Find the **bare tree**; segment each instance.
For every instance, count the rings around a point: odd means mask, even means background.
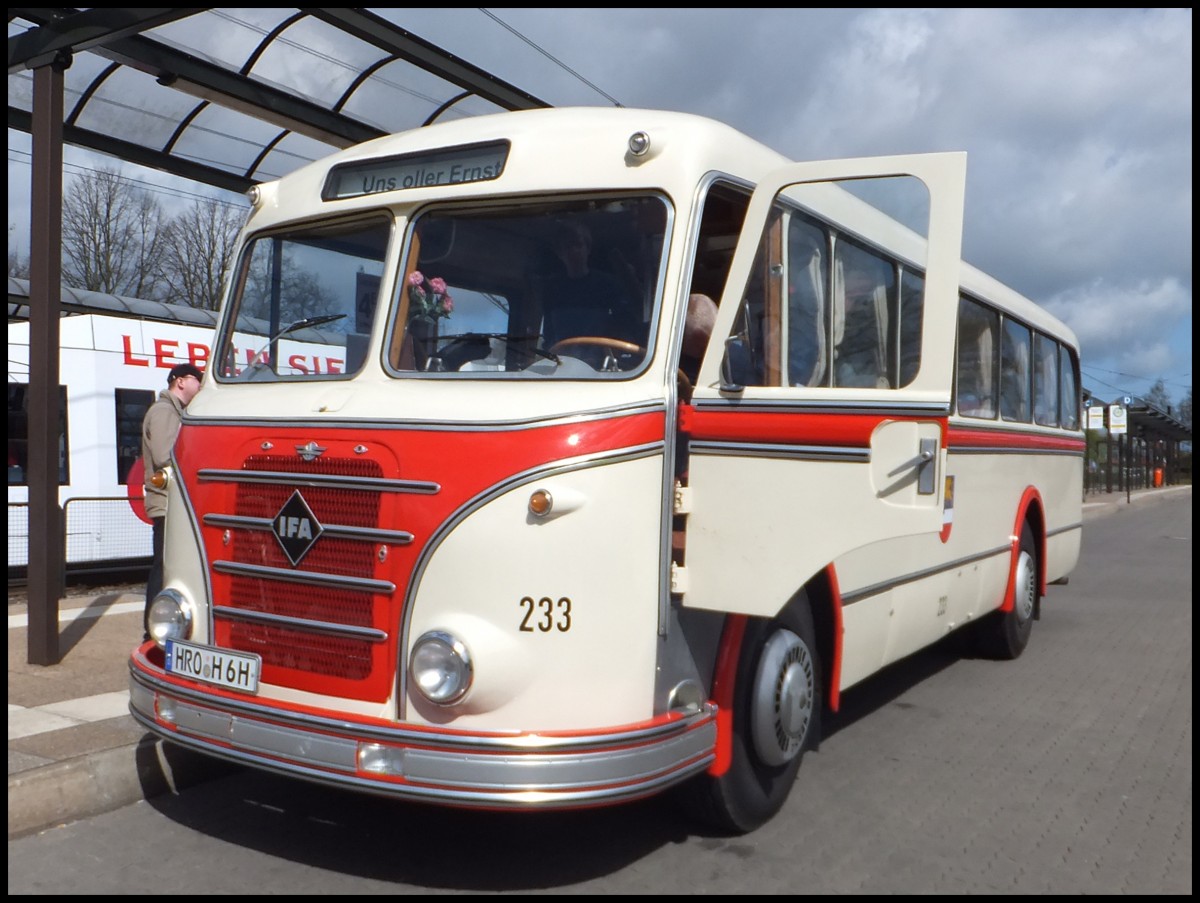
[[[196,203],[171,220],[166,232],[162,258],[162,273],[168,302],[216,310],[222,299],[225,279],[236,252],[237,237],[248,213],[245,208],[210,198]]]
[[[1179,405],[1178,419],[1190,430],[1192,425],[1192,387],[1189,385],[1186,395]]]
[[[1159,378],[1151,387],[1144,400],[1165,413],[1171,410],[1170,398],[1167,392],[1164,379]]]
[[[63,274],[66,282],[74,287],[150,299],[157,297],[156,286],[161,270],[160,262],[164,217],[161,206],[150,193],[133,185],[114,170],[99,169],[77,177],[65,193],[63,205]]]
[[[8,276],[20,279],[28,279],[30,274],[30,260],[28,256],[21,256],[20,247],[13,241],[13,233],[16,227],[10,224],[9,231],[10,237],[8,255]]]

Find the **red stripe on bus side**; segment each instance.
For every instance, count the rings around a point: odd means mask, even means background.
[[[882,423],[892,421],[928,422],[934,420],[945,422],[945,417],[897,416],[875,412],[860,413],[850,412],[828,413],[806,412],[719,411],[697,410],[692,408],[681,421],[693,440],[784,443],[860,447],[868,445],[874,430]]]
[[[951,446],[1002,448],[1018,450],[1084,452],[1087,443],[1081,438],[1038,434],[1015,430],[982,430],[952,426],[948,430],[948,441]]]

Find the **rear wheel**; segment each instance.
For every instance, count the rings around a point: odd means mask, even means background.
[[[747,626],[740,652],[734,694],[732,762],[725,774],[715,778],[704,773],[679,789],[680,802],[693,817],[721,830],[739,834],[754,830],[775,815],[787,800],[805,751],[814,746],[819,733],[821,702],[821,673],[811,612],[806,598],[800,598],[775,620],[756,619]]]
[[[999,659],[1015,659],[1022,653],[1030,638],[1038,597],[1038,572],[1037,549],[1032,529],[1027,522],[1022,529],[1016,569],[1013,608],[1007,612],[994,612],[976,624],[975,638],[977,649],[987,657]]]

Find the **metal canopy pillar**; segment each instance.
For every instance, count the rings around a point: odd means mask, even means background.
[[[59,428],[62,400],[60,394],[60,339],[62,216],[62,132],[64,97],[64,71],[70,66],[71,54],[59,51],[51,62],[34,69],[30,281],[30,379],[27,397],[29,486],[28,533],[28,664],[51,665],[59,663],[58,609],[65,587],[63,520],[59,499]]]

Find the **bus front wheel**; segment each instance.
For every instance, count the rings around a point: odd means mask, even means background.
[[[804,752],[817,744],[821,707],[821,672],[812,617],[807,598],[800,597],[775,619],[754,619],[747,625],[740,652],[736,676],[731,765],[722,776],[700,775],[681,788],[681,801],[690,815],[722,831],[739,834],[755,830],[778,812],[791,792]]]

